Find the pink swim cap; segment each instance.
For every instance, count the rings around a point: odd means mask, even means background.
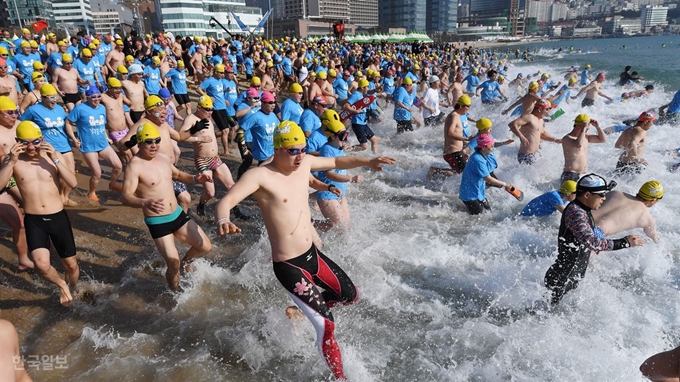
[[[249,97],[253,98],[254,97],[259,97],[259,93],[257,89],[251,87],[247,89],[246,96]]]
[[[491,147],[493,146],[495,142],[493,137],[489,134],[480,134],[477,138],[477,144],[479,148]]]
[[[271,92],[267,91],[265,91],[262,93],[261,100],[263,102],[268,102],[275,101],[275,97],[274,96]]]

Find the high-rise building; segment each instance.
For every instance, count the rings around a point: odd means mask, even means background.
[[[107,34],[113,29],[115,33],[122,34],[126,32],[125,27],[129,29],[134,27],[134,18],[132,10],[123,5],[112,2],[112,0],[90,0],[90,4],[92,11],[94,26],[97,34]]]
[[[349,22],[361,27],[373,27],[378,26],[379,23],[378,0],[353,0],[348,2],[350,6],[349,11]]]
[[[470,15],[476,15],[484,17],[490,17],[506,15],[509,8],[511,4],[511,0],[470,0]]]
[[[90,0],[52,0],[52,9],[56,23],[60,26],[72,26],[80,28],[89,34],[94,33],[94,25],[91,7],[90,4]]]
[[[457,25],[458,5],[456,1],[446,0],[428,0],[426,8],[426,26],[425,30],[428,32],[438,32],[455,33],[457,29]]]
[[[245,0],[162,0],[161,6],[163,29],[176,35],[191,36],[204,36],[218,38],[226,37],[228,33],[215,24],[208,21],[213,18],[227,29],[230,33],[235,34],[243,33],[231,15],[231,11],[252,31],[262,18],[262,10],[257,7],[246,6]]]
[[[663,26],[668,25],[667,16],[668,11],[668,7],[662,6],[655,6],[647,5],[641,9],[641,26],[644,31],[650,28],[657,26]]]
[[[9,0],[5,1],[9,15],[9,19],[12,25],[23,26],[29,25],[40,19],[45,20],[52,27],[56,27],[56,24],[54,16],[52,12],[52,1],[48,0]]]
[[[381,0],[379,8],[379,22],[381,27],[393,27],[404,28],[408,31],[424,31],[427,29],[426,18],[427,0]]]
[[[542,23],[550,21],[550,8],[552,4],[552,0],[528,0],[527,3],[527,9],[526,14],[528,18],[535,18],[537,22]]]

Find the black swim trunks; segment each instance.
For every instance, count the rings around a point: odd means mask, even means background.
[[[79,94],[77,93],[73,93],[75,94],[66,94],[62,96],[62,99],[65,105],[66,104],[71,103],[76,104],[81,101],[81,98]]]
[[[50,241],[56,250],[60,258],[68,258],[76,255],[76,249],[70,221],[65,210],[53,214],[41,215],[25,214],[24,218],[25,234],[29,252],[42,248],[50,250]]]
[[[584,98],[581,105],[583,107],[588,107],[594,105],[595,101],[592,99]]]
[[[334,336],[334,320],[330,309],[338,304],[347,305],[354,303],[358,298],[358,293],[356,287],[344,271],[337,265],[323,254],[312,244],[311,248],[300,256],[281,262],[273,262],[274,274],[301,310],[313,324],[317,332],[317,343],[327,364],[337,378],[344,379],[341,354]],[[323,288],[324,292],[319,292],[319,287]]]
[[[143,218],[153,239],[159,238],[168,235],[172,234],[182,227],[190,220],[189,216],[185,214],[181,207],[178,206],[174,212],[168,215],[147,217]]]
[[[133,123],[135,123],[139,121],[142,117],[144,113],[144,111],[132,111],[131,109],[130,114],[130,116]]]
[[[413,131],[413,128],[411,120],[398,120],[397,123],[397,134],[402,133],[406,131]]]

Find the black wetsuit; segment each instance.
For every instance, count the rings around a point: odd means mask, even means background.
[[[595,223],[590,208],[576,199],[568,205],[563,212],[559,229],[558,246],[558,256],[556,261],[548,270],[545,276],[545,286],[552,291],[552,303],[555,304],[559,302],[565,293],[577,287],[579,282],[585,275],[588,265],[591,251],[606,251],[617,250],[629,247],[629,242],[626,238],[612,240],[595,236]]]

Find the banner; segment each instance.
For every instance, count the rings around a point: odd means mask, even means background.
[[[230,12],[231,15],[234,19],[241,30],[243,32],[249,33],[250,31],[247,26],[243,23],[237,15],[232,12]]]
[[[272,11],[272,9],[270,9],[263,17],[262,19],[255,28],[254,31],[255,32],[264,27],[265,24]]]

